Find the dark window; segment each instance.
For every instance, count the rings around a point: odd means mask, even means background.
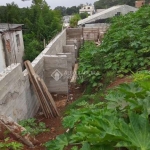
[[[114,16],[120,16],[121,14],[121,12],[116,12],[118,13]]]
[[[16,36],[17,47],[18,46],[19,48],[20,44],[20,38],[18,33]]]

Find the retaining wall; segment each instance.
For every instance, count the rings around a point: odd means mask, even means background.
[[[28,74],[26,70],[22,72],[21,65],[19,64],[14,64],[5,69],[0,75],[0,114],[12,117],[15,121],[16,121],[29,118],[34,116],[39,108],[39,103],[37,98],[30,83]],[[64,30],[46,46],[46,47],[40,54],[32,63],[32,65],[36,73],[45,80],[45,78],[47,79],[47,82],[51,77],[52,76],[46,77],[48,76],[45,77],[44,70],[46,65],[44,64],[45,58],[44,60],[44,55],[47,55],[61,53],[63,52],[63,48],[66,44],[66,30]],[[67,62],[67,57],[66,60]],[[54,64],[49,64],[52,65]]]

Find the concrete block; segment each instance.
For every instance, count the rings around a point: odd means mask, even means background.
[[[64,93],[64,94],[68,93],[68,80],[65,73],[67,70],[68,65],[67,62],[67,56],[65,55],[45,55],[44,58],[44,65],[45,63],[44,67],[45,69],[44,74],[45,78],[45,82],[50,92],[57,93]]]
[[[73,66],[72,58],[72,54],[70,53],[59,53],[56,55],[66,55],[67,57],[67,70],[68,72],[72,72],[72,64]]]
[[[74,65],[76,61],[76,53],[75,46],[73,45],[65,45],[67,46],[63,46],[63,52],[66,53],[71,53],[72,55],[72,65],[74,68]]]

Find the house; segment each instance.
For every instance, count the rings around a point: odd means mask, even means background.
[[[137,0],[139,1],[135,1],[135,7],[138,8],[143,7],[141,6],[145,5],[145,0]]]
[[[134,12],[139,9],[136,8],[128,5],[117,5],[119,6],[114,6],[99,12],[100,13],[93,14],[95,15],[89,16],[89,17],[82,20],[78,21],[78,25],[83,25],[93,23],[91,24],[96,23],[106,23],[105,21],[108,19],[121,14],[124,15],[130,12]]]
[[[14,63],[21,63],[23,67],[23,61],[24,49],[24,45],[22,31],[22,25],[24,24],[16,24],[0,23],[0,72],[1,72],[8,66]]]
[[[90,16],[94,14],[95,12],[94,6],[84,5],[79,11],[79,13],[83,13],[87,12]]]

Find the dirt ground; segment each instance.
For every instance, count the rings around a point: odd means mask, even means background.
[[[35,146],[34,148],[30,148],[26,146],[24,146],[24,150],[45,150],[45,146],[44,148],[43,144],[50,140],[55,139],[56,136],[62,134],[67,131],[63,128],[62,123],[63,115],[65,111],[67,106],[69,105],[74,101],[80,97],[84,91],[85,87],[86,86],[82,86],[82,87],[78,85],[73,85],[69,87],[71,88],[70,89],[68,95],[64,95],[52,94],[53,97],[55,101],[56,105],[57,108],[60,114],[60,116],[56,118],[48,119],[47,120],[41,112],[41,110],[39,110],[39,111],[35,117],[39,122],[43,122],[47,125],[45,126],[51,130],[49,132],[45,132],[40,134],[35,137],[38,141]],[[123,78],[118,78],[113,82],[109,85],[107,89],[112,88],[122,83],[132,82],[131,81],[131,79],[127,77]],[[19,141],[12,135],[10,135],[10,140],[14,140]],[[0,141],[2,138],[4,137],[0,137]],[[71,148],[67,149],[69,150]],[[0,134],[1,136],[1,132]]]

